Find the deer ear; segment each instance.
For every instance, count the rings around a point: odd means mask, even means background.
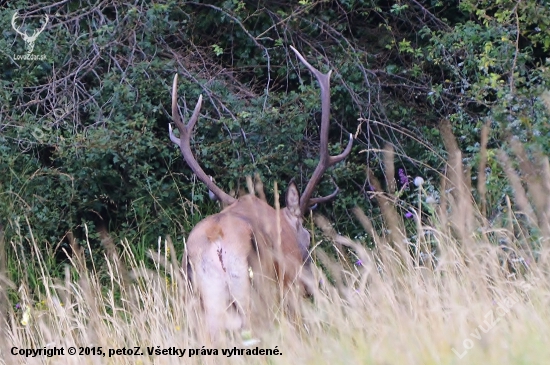
[[[295,183],[291,182],[287,190],[286,197],[286,208],[291,212],[293,216],[297,217],[301,217],[300,204],[300,195],[297,188]]]

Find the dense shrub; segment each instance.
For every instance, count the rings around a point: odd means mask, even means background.
[[[199,217],[219,209],[206,199],[206,189],[195,181],[167,136],[170,85],[174,73],[180,73],[180,103],[192,108],[200,93],[206,98],[192,146],[203,167],[227,190],[240,188],[246,174],[259,172],[268,188],[277,179],[283,186],[294,176],[302,189],[316,164],[317,124],[320,113],[318,86],[287,48],[294,44],[317,67],[335,70],[332,81],[332,111],[331,148],[335,153],[345,145],[347,133],[354,133],[357,139],[352,156],[329,173],[342,190],[337,201],[321,208],[344,231],[353,236],[362,233],[348,210],[358,204],[376,219],[380,210],[371,198],[367,167],[385,182],[381,149],[386,143],[393,144],[402,176],[396,196],[406,214],[408,205],[417,204],[411,181],[416,175],[425,178],[428,191],[439,183],[446,156],[440,134],[441,121],[450,121],[475,181],[482,125],[491,125],[486,173],[489,207],[495,216],[504,204],[508,189],[494,151],[514,135],[527,145],[528,150],[548,151],[548,116],[541,97],[549,81],[550,13],[544,2],[486,1],[406,1],[393,4],[379,0],[351,1],[248,2],[244,1],[206,2],[161,1],[133,4],[107,1],[75,1],[57,4],[19,0],[5,5],[0,17],[4,36],[0,41],[1,60],[0,125],[0,221],[8,237],[34,237],[46,250],[65,243],[68,231],[83,239],[85,224],[94,233],[94,226],[107,225],[113,237],[126,237],[137,246],[155,244],[157,235],[172,234],[179,243]],[[22,60],[27,45],[11,26],[15,10],[20,15],[15,24],[28,34],[39,28],[45,13],[50,15],[49,23],[36,40],[32,53],[40,59]],[[333,188],[327,175],[318,193],[327,193]],[[98,238],[92,233],[92,248],[97,248]]]

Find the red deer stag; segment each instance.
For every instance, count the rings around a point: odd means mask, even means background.
[[[199,116],[202,100],[200,96],[187,126],[180,119],[177,101],[177,73],[174,78],[172,92],[172,118],[179,131],[178,139],[169,125],[170,140],[179,146],[184,159],[195,174],[226,207],[221,212],[204,219],[193,228],[187,240],[187,252],[188,272],[200,295],[208,331],[212,339],[217,338],[220,331],[228,328],[228,309],[238,316],[240,322],[236,327],[243,329],[250,325],[251,286],[258,288],[266,284],[256,284],[260,277],[273,282],[278,281],[282,288],[289,288],[289,284],[300,279],[301,268],[308,265],[310,234],[302,225],[303,215],[312,205],[333,199],[338,192],[338,188],[328,197],[312,198],[313,191],[327,168],[344,159],[351,151],[353,140],[351,133],[347,148],[339,155],[330,157],[328,149],[329,115],[330,111],[330,71],[324,74],[309,64],[295,48],[291,47],[299,59],[316,77],[320,85],[322,110],[320,133],[320,160],[301,197],[295,184],[291,182],[286,195],[286,207],[278,211],[252,193],[236,199],[222,191],[206,174],[195,159],[190,146],[190,136]],[[253,280],[251,284],[249,269],[253,270]]]

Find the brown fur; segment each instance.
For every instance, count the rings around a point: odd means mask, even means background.
[[[303,228],[301,214],[299,207],[299,196],[295,185],[291,184],[287,196],[287,208],[280,209],[278,218],[275,209],[254,195],[245,195],[219,213],[205,218],[190,233],[187,244],[187,254],[196,288],[200,294],[209,335],[214,339],[225,329],[247,329],[250,325],[252,302],[251,281],[249,275],[249,267],[253,272],[253,284],[255,288],[265,288],[271,283],[280,282],[283,288],[288,288],[291,283],[297,280],[309,246],[309,233]],[[229,325],[230,311],[236,313],[238,318],[237,325]],[[281,229],[277,233],[278,223]]]

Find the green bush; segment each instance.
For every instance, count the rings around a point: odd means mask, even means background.
[[[138,5],[84,1],[56,4],[22,0],[9,3],[0,15],[0,23],[5,35],[0,41],[0,172],[0,219],[8,241],[18,237],[37,240],[46,251],[67,245],[67,233],[73,232],[82,244],[88,226],[93,250],[100,250],[99,237],[93,227],[106,225],[114,239],[127,238],[139,249],[155,245],[158,236],[170,234],[180,246],[192,226],[202,217],[218,210],[217,204],[208,201],[205,187],[196,182],[167,135],[172,75],[180,74],[179,102],[192,109],[200,93],[205,101],[192,143],[197,159],[225,190],[240,188],[246,174],[260,173],[270,196],[274,180],[283,188],[294,177],[302,190],[316,165],[320,110],[318,84],[287,48],[294,44],[314,65],[324,70],[333,69],[330,150],[337,154],[345,145],[350,131],[357,139],[350,158],[327,173],[317,193],[326,195],[332,188],[331,175],[342,190],[336,202],[318,208],[337,224],[339,230],[353,236],[363,231],[348,211],[357,204],[376,220],[380,214],[366,170],[370,169],[386,186],[399,177],[384,176],[382,149],[385,144],[393,144],[397,159],[396,172],[401,168],[410,185],[415,176],[422,176],[432,188],[440,183],[446,157],[439,129],[442,121],[449,120],[476,181],[481,127],[489,122],[491,130],[488,146],[487,197],[494,215],[502,209],[508,189],[494,152],[514,135],[532,151],[548,152],[548,113],[540,96],[548,89],[550,36],[548,8],[538,2],[420,1],[391,4],[380,0],[350,1],[250,2],[238,1],[186,3],[177,1],[143,2]],[[11,27],[13,12],[20,12],[15,24],[30,35],[48,13],[50,22],[35,41],[33,53],[41,59],[20,60],[27,50],[25,42]],[[407,186],[393,197],[402,207],[403,214],[418,203],[415,190]]]

